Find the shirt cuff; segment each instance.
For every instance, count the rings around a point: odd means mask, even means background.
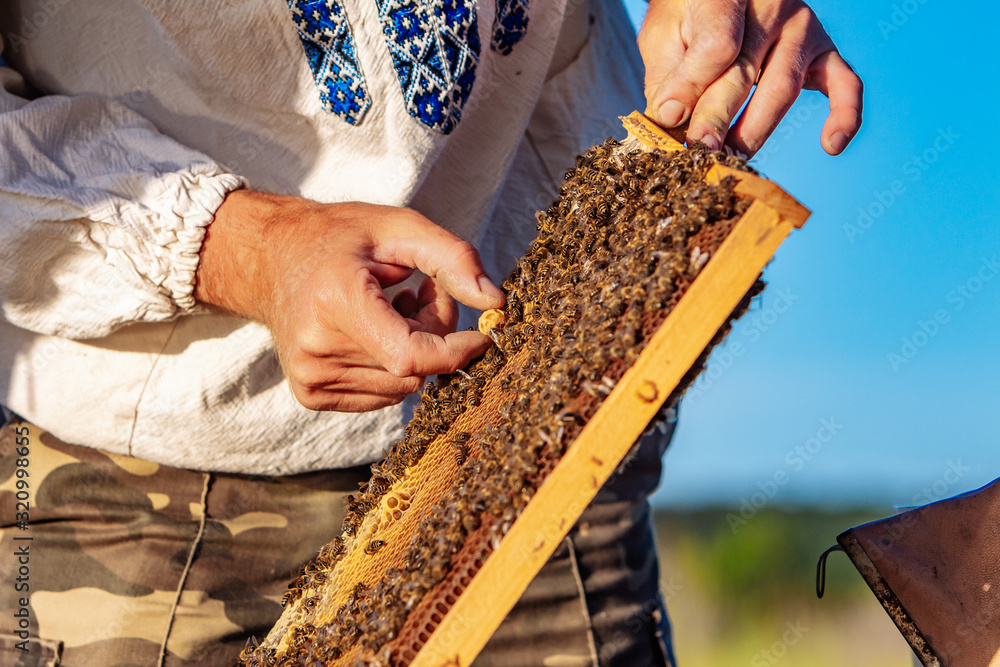
[[[228,193],[247,186],[245,179],[232,173],[221,173],[212,168],[212,173],[197,173],[187,172],[171,174],[165,179],[160,200],[165,205],[157,207],[162,214],[158,227],[156,242],[164,254],[158,258],[159,275],[150,276],[167,294],[183,315],[203,311],[193,295],[196,273],[200,259],[200,253],[207,226],[213,221],[216,210],[221,206]]]

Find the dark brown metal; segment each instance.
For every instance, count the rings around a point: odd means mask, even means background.
[[[837,539],[840,545],[850,558],[875,595],[921,662],[924,667],[942,667],[942,663],[932,650],[914,622],[895,594],[883,578],[863,548],[852,533],[852,529],[841,534]]]
[[[1000,479],[985,487],[852,528],[838,537],[838,541],[924,665],[950,667],[988,667],[1000,665]],[[957,462],[950,462],[944,481],[953,485],[968,468]]]

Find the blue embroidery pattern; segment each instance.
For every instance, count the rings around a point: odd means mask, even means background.
[[[408,113],[423,124],[448,135],[461,120],[461,112],[471,93],[481,49],[474,0],[376,0],[386,43],[396,69]]]
[[[352,125],[359,124],[371,104],[357,54],[353,37],[344,9],[339,0],[287,0],[302,44],[325,109],[336,114]]]
[[[529,0],[497,0],[496,12],[493,25],[493,34],[491,44],[491,49],[504,55],[509,55],[517,43],[526,35],[528,27],[528,19]]]

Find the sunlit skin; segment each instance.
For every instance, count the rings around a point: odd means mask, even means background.
[[[821,132],[821,145],[831,155],[840,154],[861,128],[863,84],[841,55],[813,11],[800,0],[651,0],[638,42],[646,67],[647,114],[665,127],[674,128],[690,121],[686,137],[719,149],[724,144],[749,156],[757,152],[795,101],[801,89],[819,90],[830,99],[830,113]],[[757,87],[749,104],[737,120],[736,115],[756,83]]]
[[[484,352],[492,342],[480,332],[455,332],[458,316],[456,299],[478,310],[503,306],[503,293],[489,280],[474,247],[410,209],[355,203],[326,205],[300,198],[237,190],[228,196],[210,226],[203,245],[195,292],[196,298],[233,314],[267,324],[273,334],[275,348],[294,396],[306,407],[317,410],[366,411],[398,403],[407,394],[418,390],[427,375],[453,371]],[[403,289],[390,303],[383,290],[411,276],[416,268],[428,275],[417,292]]]

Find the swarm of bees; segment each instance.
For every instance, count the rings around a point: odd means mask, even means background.
[[[744,161],[699,145],[673,153],[645,150],[633,143],[609,140],[578,157],[574,168],[567,172],[557,201],[537,216],[538,236],[502,286],[507,298],[505,309],[488,330],[496,345],[466,368],[428,384],[405,434],[372,469],[372,477],[349,502],[342,535],[328,544],[290,587],[282,602],[293,607],[294,620],[278,636],[246,646],[239,663],[248,667],[283,665],[361,665],[387,667],[408,664],[489,554],[496,548],[535,492],[731,230],[751,202],[736,195],[732,177],[710,185],[702,179],[715,163],[750,172]],[[381,527],[401,516],[421,492],[407,475],[431,451],[445,451],[451,477],[440,497],[425,505],[418,527],[405,544],[391,544]],[[378,559],[391,551],[396,555],[375,583],[344,587],[338,563],[350,553]],[[669,408],[701,370],[710,351],[763,285],[759,280],[665,404]],[[341,603],[322,617],[312,612],[324,595],[333,596],[334,578],[341,582]]]

